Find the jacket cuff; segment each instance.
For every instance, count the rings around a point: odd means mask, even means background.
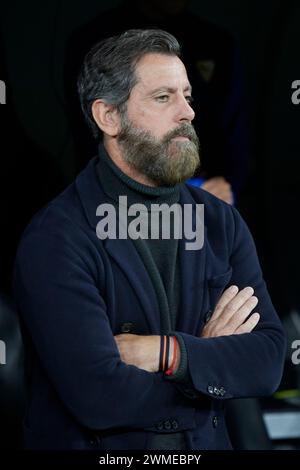
[[[173,374],[169,376],[166,376],[167,379],[177,381],[175,382],[186,383],[191,382],[191,378],[188,365],[187,352],[185,344],[183,339],[181,335],[177,333],[170,333],[170,336],[175,336],[178,343],[178,346],[180,350],[180,362],[177,371]]]

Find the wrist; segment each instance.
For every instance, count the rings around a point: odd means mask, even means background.
[[[173,374],[176,373],[179,367],[181,359],[181,353],[178,341],[177,341],[176,337],[173,337],[177,344],[176,343],[177,347],[176,361],[175,359]]]
[[[160,364],[160,353],[161,341],[161,337],[160,335],[156,335],[154,336],[155,346],[154,351],[155,351],[153,367],[153,371],[156,372],[160,371],[159,370]]]

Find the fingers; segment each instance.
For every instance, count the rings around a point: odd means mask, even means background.
[[[242,325],[247,318],[257,305],[258,303],[258,298],[255,296],[251,296],[242,306],[230,319],[227,324],[228,327],[233,331],[234,331]]]
[[[258,323],[260,319],[260,316],[258,312],[254,312],[249,319],[236,330],[234,334],[238,334],[249,333],[253,330]]]
[[[203,329],[204,336],[215,336],[235,334],[236,332],[241,333],[251,331],[255,327],[259,320],[259,316],[257,313],[248,318],[251,313],[258,304],[258,298],[253,295],[254,291],[252,287],[249,286],[239,291],[237,286],[233,285],[224,291],[216,306],[212,316]]]
[[[254,292],[253,287],[247,287],[239,291],[237,286],[233,285],[226,289],[219,300],[215,308],[214,313],[212,317],[214,320],[222,315],[223,319],[229,320],[245,303],[247,301],[250,299]]]
[[[222,321],[226,323],[233,317],[236,313],[252,296],[254,292],[253,288],[251,287],[246,287],[237,293],[226,305],[223,309],[221,313],[219,312],[218,311],[218,316],[222,315]]]
[[[222,313],[224,309],[229,303],[237,294],[239,290],[237,286],[233,285],[226,289],[220,298],[216,306],[213,314],[211,318],[215,320],[216,319],[221,316]]]

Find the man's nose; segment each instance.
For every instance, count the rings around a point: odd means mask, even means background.
[[[179,116],[179,121],[186,121],[190,122],[194,119],[195,115],[195,113],[191,106],[185,97],[183,96],[184,97],[180,98],[179,109],[178,118]]]

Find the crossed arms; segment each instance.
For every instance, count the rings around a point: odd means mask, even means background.
[[[148,373],[158,370],[159,336],[118,335],[114,338],[109,319],[107,299],[99,292],[100,279],[105,280],[104,262],[99,253],[99,240],[91,241],[92,237],[82,230],[65,215],[50,212],[46,220],[29,228],[24,236],[18,253],[15,275],[15,291],[21,314],[33,344],[36,354],[51,388],[54,387],[61,401],[75,418],[87,428],[102,429],[120,427],[138,427],[150,430],[164,416],[178,416],[179,431],[194,427],[195,406],[192,399],[188,398],[180,384],[166,380],[161,373]],[[278,386],[283,365],[285,342],[281,326],[270,300],[262,278],[254,247],[245,225],[237,217],[235,240],[230,261],[233,268],[232,285],[253,285],[257,298],[253,296],[253,288],[238,291],[237,287],[225,291],[219,301],[210,320],[206,324],[198,336],[180,332],[186,346],[193,389],[199,394],[209,395],[212,386],[224,385],[227,395],[215,397],[219,399],[270,394]],[[260,319],[256,313],[251,314],[259,300]]]
[[[211,338],[236,334],[250,333],[255,327],[259,321],[260,316],[257,312],[250,314],[258,303],[258,299],[253,295],[254,291],[251,287],[247,287],[239,291],[238,286],[232,286],[225,290],[216,306],[214,311],[211,317],[199,334],[201,338]],[[122,334],[114,336],[121,358],[126,364],[135,366],[149,372],[158,372],[159,368],[160,340],[160,336],[156,335],[150,335],[146,336],[130,334]],[[174,372],[177,371],[180,361],[180,350],[178,346],[178,352],[175,364]],[[170,349],[169,363],[173,362],[173,348]]]

